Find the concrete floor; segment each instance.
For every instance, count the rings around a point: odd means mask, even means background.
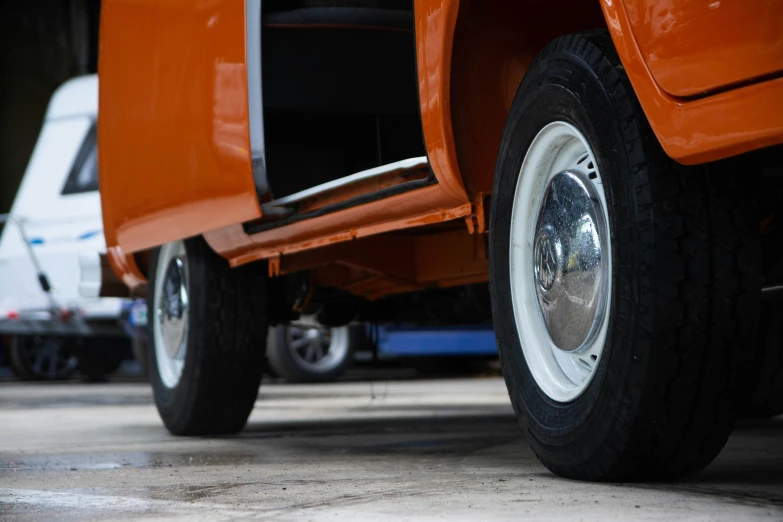
[[[174,438],[160,425],[147,384],[63,385],[0,384],[0,520],[215,520],[238,519],[299,520],[567,520],[718,520],[783,519],[783,418],[742,423],[717,461],[699,476],[674,484],[584,484],[556,478],[540,465],[518,431],[501,378],[481,378],[460,380],[365,382],[312,386],[264,385],[247,429],[236,438]]]

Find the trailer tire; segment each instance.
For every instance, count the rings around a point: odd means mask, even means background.
[[[77,361],[73,354],[73,339],[48,336],[26,335],[15,335],[10,338],[8,350],[8,363],[14,375],[22,381],[45,381],[66,380],[70,378],[76,369]]]

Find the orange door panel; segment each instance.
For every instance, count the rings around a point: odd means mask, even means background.
[[[99,131],[100,184],[107,246],[127,253],[261,216],[252,175],[249,137],[244,0],[104,0],[102,5],[100,62]]]
[[[716,90],[752,79],[783,72],[783,0],[623,0],[634,34],[647,66],[655,80],[663,90],[674,96],[685,97]]]

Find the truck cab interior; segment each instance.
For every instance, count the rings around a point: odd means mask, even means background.
[[[270,0],[262,3],[261,56],[265,172],[269,186],[267,215],[276,214],[269,209],[285,207],[278,217],[303,212],[303,199],[295,196],[309,189],[312,196],[364,181],[364,185],[353,190],[355,197],[408,182],[430,179],[419,113],[413,5],[410,0],[306,1]],[[394,179],[388,179],[389,171],[380,167],[419,157],[412,170],[409,165],[391,169]],[[374,169],[368,176],[351,176]],[[368,178],[374,178],[376,183],[366,183]],[[386,181],[377,183],[385,175]]]

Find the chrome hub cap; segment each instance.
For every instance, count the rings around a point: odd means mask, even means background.
[[[176,358],[178,354],[183,348],[183,344],[187,323],[187,317],[186,312],[188,304],[188,294],[184,279],[185,279],[183,264],[181,258],[173,258],[166,273],[161,300],[158,310],[158,318],[161,323],[162,334],[167,354],[172,358]]]
[[[171,389],[178,384],[181,376],[187,348],[189,294],[188,289],[184,242],[178,241],[162,246],[158,259],[157,272],[155,283],[155,317],[153,328],[157,366],[162,382]]]
[[[578,171],[564,171],[553,176],[546,190],[537,220],[534,259],[534,271],[538,303],[550,336],[559,349],[570,352],[579,350],[589,343],[600,326],[606,299],[606,287],[604,283],[607,262],[602,255],[604,248],[606,226],[597,191],[588,178]]]
[[[582,394],[592,380],[602,356],[608,329],[608,313],[611,297],[611,248],[608,212],[601,174],[590,146],[578,128],[564,122],[553,122],[542,129],[534,139],[524,158],[515,192],[511,219],[509,264],[513,311],[520,342],[528,367],[541,391],[557,402],[569,402]]]
[[[535,258],[534,274],[538,285],[537,291],[540,299],[549,293],[561,269],[562,247],[553,231],[547,228],[539,227],[535,242],[535,250],[534,254]]]
[[[313,321],[308,322],[308,318],[303,318],[303,321],[289,325],[286,334],[287,343],[293,357],[299,365],[314,373],[326,373],[341,365],[349,352],[350,332],[348,327],[339,327],[329,328],[318,325]]]

